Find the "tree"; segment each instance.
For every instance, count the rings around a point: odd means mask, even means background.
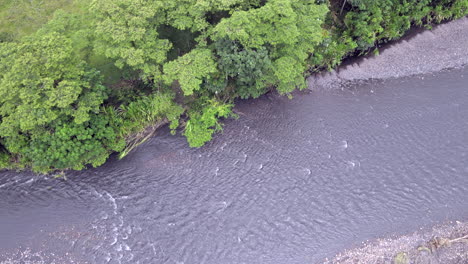
[[[117,138],[116,129],[109,124],[109,117],[102,114],[91,114],[89,120],[81,124],[77,124],[64,117],[51,123],[46,127],[39,128],[29,133],[25,143],[20,150],[19,153],[23,163],[30,164],[33,170],[40,172],[47,172],[53,169],[67,169],[82,170],[88,163],[94,167],[102,165],[113,151],[121,151],[125,145],[125,141],[121,138]],[[11,146],[12,142],[9,137],[6,146]]]
[[[209,89],[214,90],[216,92],[222,91],[225,87],[227,82],[232,82],[235,87],[235,95],[242,98],[257,97],[264,93],[269,84],[264,79],[272,69],[272,63],[267,49],[263,47],[257,49],[245,48],[237,42],[226,39],[220,39],[215,44],[216,54],[218,58],[218,62],[221,73],[217,80],[209,80],[205,86]],[[216,84],[217,81],[220,85],[218,87],[214,85],[208,86],[211,84]]]
[[[91,9],[96,19],[96,48],[98,52],[104,54],[109,58],[114,59],[117,67],[122,68],[127,66],[139,72],[143,78],[155,79],[157,80],[161,78],[161,67],[167,58],[167,53],[172,47],[171,43],[166,39],[159,39],[158,27],[165,23],[164,1],[151,0],[147,1],[119,0],[101,0],[92,2]]]
[[[204,32],[209,33],[213,25],[223,18],[228,17],[230,12],[234,12],[234,10],[247,10],[261,6],[262,0],[199,0],[195,1],[189,0],[167,1],[162,0],[167,11],[167,23],[180,30],[189,30],[193,32]],[[207,37],[210,35],[204,35]]]
[[[217,68],[211,50],[198,48],[200,49],[195,49],[179,58],[164,65],[165,80],[167,84],[171,84],[173,81],[177,80],[186,96],[192,95],[194,91],[199,90],[204,78],[206,78],[211,74],[217,72]]]
[[[245,11],[237,11],[233,13],[231,17],[223,19],[214,27],[213,40],[228,39],[233,41],[237,41],[244,47],[248,49],[259,49],[263,47],[267,48],[270,53],[270,57],[274,64],[273,71],[266,79],[277,85],[277,89],[282,93],[286,93],[290,92],[297,86],[304,87],[304,78],[302,74],[306,69],[306,58],[314,51],[314,47],[322,40],[323,36],[321,27],[328,9],[326,5],[321,5],[317,4],[312,0],[270,0],[263,6]]]
[[[0,133],[5,136],[9,135],[17,130],[27,131],[46,124],[56,119],[61,115],[65,114],[74,118],[75,122],[79,124],[89,120],[89,112],[99,113],[99,107],[106,96],[105,87],[100,84],[98,73],[88,68],[85,62],[77,60],[73,55],[73,48],[70,40],[55,33],[51,33],[46,35],[29,37],[25,42],[2,45],[1,51],[0,100],[0,113],[2,120],[0,127]]]
[[[59,168],[81,168],[86,164],[100,165],[108,156],[111,151],[119,149],[118,139],[109,126],[105,116],[99,115],[101,106],[106,97],[106,89],[101,83],[99,73],[78,58],[74,52],[71,40],[55,32],[51,32],[47,34],[36,34],[26,37],[21,43],[5,43],[0,46],[0,132],[3,144],[12,155],[16,155],[24,162],[29,163],[40,170],[45,170],[52,167]]]

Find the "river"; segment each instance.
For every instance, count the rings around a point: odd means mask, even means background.
[[[210,264],[245,263],[280,264],[319,263],[343,250],[358,246],[363,241],[389,235],[398,235],[452,220],[468,220],[468,67],[408,77],[352,82],[337,89],[315,89],[295,93],[293,100],[270,93],[258,99],[239,102],[236,109],[240,119],[226,121],[224,131],[201,149],[190,149],[182,136],[170,136],[167,128],[119,162],[114,158],[100,168],[66,174],[66,179],[35,175],[25,172],[0,172],[0,263],[133,263]]]

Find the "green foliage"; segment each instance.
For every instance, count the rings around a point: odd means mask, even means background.
[[[172,49],[168,52],[167,57],[168,61],[172,61],[185,54],[191,51],[198,43],[194,40],[198,37],[199,33],[194,33],[188,30],[180,30],[170,26],[164,25],[158,29],[159,35],[160,33],[160,38],[164,39],[168,39],[172,44]]]
[[[108,156],[112,150],[118,150],[114,145],[117,139],[111,128],[107,127],[105,120],[97,117],[100,111],[100,106],[106,98],[106,88],[101,84],[99,73],[90,68],[75,55],[70,39],[55,32],[44,34],[36,34],[26,38],[22,43],[5,43],[0,46],[0,116],[2,121],[0,125],[0,135],[6,149],[23,163],[31,164],[34,170],[43,171],[53,168],[83,168],[85,164],[100,165]]]
[[[123,105],[117,110],[109,106],[106,110],[107,115],[111,118],[111,125],[118,128],[119,138],[125,138],[126,142],[125,149],[122,150],[120,157],[127,155],[131,150],[145,141],[155,130],[150,128],[156,128],[167,121],[170,122],[170,128],[175,132],[179,125],[179,120],[184,111],[182,107],[173,102],[173,95],[169,93],[161,93],[157,92],[134,101],[127,105]]]
[[[19,135],[14,139],[20,139],[22,144],[20,151],[22,162],[30,164],[33,170],[40,172],[46,172],[53,168],[56,169],[69,169],[80,170],[84,168],[86,164],[90,164],[94,167],[102,165],[113,151],[121,151],[124,145],[124,140],[117,140],[117,136],[114,128],[110,126],[108,118],[102,115],[92,115],[89,120],[81,124],[65,120],[59,120],[50,125],[46,128],[38,129],[32,133],[27,139]],[[14,142],[6,142],[8,148]]]
[[[179,125],[179,119],[185,112],[188,119],[183,133],[192,147],[199,147],[212,138],[212,134],[223,129],[219,119],[230,117],[234,98],[256,98],[272,88],[283,94],[305,87],[304,73],[309,70],[315,71],[337,66],[345,56],[366,53],[377,44],[401,37],[413,25],[425,25],[468,15],[468,0],[356,0],[340,1],[310,0],[117,0],[5,0],[0,3],[0,148],[0,168],[29,168],[43,172],[56,169],[81,169],[88,165],[97,166],[103,163],[112,152],[119,151],[121,157],[149,138],[158,127],[168,122],[174,134]]]
[[[234,41],[222,39],[215,43],[216,53],[218,57],[218,64],[222,75],[220,79],[223,80],[218,88],[211,89],[218,92],[225,88],[228,80],[232,80],[234,82],[236,95],[242,98],[257,97],[264,93],[268,85],[263,79],[272,69],[272,64],[269,56],[268,51],[264,46],[257,49],[245,49],[238,43]],[[211,84],[216,80],[211,80]]]
[[[171,44],[168,40],[158,38],[159,34],[157,28],[164,23],[165,16],[163,11],[164,3],[161,1],[152,0],[148,1],[121,0],[94,0],[91,5],[91,10],[95,16],[96,20],[96,48],[98,52],[110,58],[115,60],[115,65],[120,68],[127,66],[135,70],[140,72],[142,77],[146,78],[157,79],[161,77],[161,66],[166,60],[166,54],[171,48]]]
[[[347,32],[351,37],[355,39],[358,45],[359,49],[366,50],[375,45],[375,43],[381,40],[389,40],[401,37],[410,27],[412,23],[421,24],[423,18],[427,16],[431,10],[429,6],[430,0],[415,1],[399,0],[377,0],[373,1],[351,1],[357,9],[358,7],[358,12],[354,11],[347,14],[344,21],[347,27]]]
[[[62,10],[57,10],[54,14],[52,19],[46,24],[41,27],[36,34],[37,36],[52,34],[57,34],[68,39],[71,43],[71,45],[74,55],[82,60],[89,62],[89,58],[94,55],[93,46],[93,41],[94,39],[92,27],[92,20],[90,14],[73,13],[69,13]]]
[[[46,35],[29,37],[24,43],[10,43],[0,46],[0,115],[2,119],[0,126],[0,133],[3,137],[15,134],[19,131],[28,131],[47,124],[64,115],[72,117],[75,123],[80,124],[88,120],[90,112],[99,113],[99,106],[106,97],[105,87],[101,85],[98,73],[87,67],[86,63],[73,56],[73,51],[70,40],[56,33],[51,33]]]
[[[435,22],[440,22],[444,20],[460,18],[468,14],[468,0],[440,0],[438,1],[433,1],[437,3],[436,4],[431,14],[430,19],[437,21]]]
[[[413,25],[428,25],[450,19],[461,17],[468,14],[468,0],[422,0],[418,1],[400,0],[347,0],[343,14],[337,12],[336,10],[340,10],[343,2],[339,1],[339,6],[331,9],[336,11],[329,14],[326,25],[328,32],[327,36],[324,40],[317,48],[315,52],[309,61],[312,66],[312,70],[319,70],[325,68],[331,69],[339,64],[343,58],[352,55],[365,54],[373,47],[380,43],[399,38]]]
[[[195,49],[188,53],[178,58],[178,59],[165,64],[164,69],[166,83],[169,84],[176,80],[178,81],[182,90],[186,96],[192,95],[194,91],[199,90],[204,78],[208,78],[210,74],[217,72],[216,64],[213,58],[212,52],[208,49],[203,49]]]
[[[123,137],[140,132],[149,126],[165,119],[171,122],[170,129],[176,129],[179,125],[179,120],[180,116],[185,110],[181,107],[173,102],[173,95],[166,93],[161,93],[157,92],[148,96],[143,97],[126,105],[122,105],[115,116],[117,117],[115,125],[119,127],[119,131]]]
[[[8,152],[2,151],[0,153],[0,170],[5,169],[7,169],[11,167],[11,157]]]
[[[311,70],[320,70],[324,68],[330,70],[340,64],[343,58],[344,58],[350,53],[354,51],[358,46],[356,42],[350,37],[343,34],[334,32],[330,32],[324,40],[316,49],[316,51],[310,59]]]
[[[228,16],[229,12],[233,12],[237,10],[246,10],[260,6],[262,0],[200,0],[194,1],[188,0],[166,1],[163,0],[167,13],[167,24],[181,30],[189,30],[193,32],[208,32],[212,25],[214,19],[215,21]]]
[[[222,126],[218,120],[220,118],[226,118],[232,115],[232,104],[226,104],[215,100],[209,99],[202,99],[205,101],[189,112],[189,118],[190,118],[187,122],[184,133],[191,148],[192,147],[201,147],[207,142],[211,140],[213,133],[217,132],[222,130]]]
[[[328,10],[327,5],[319,5],[309,0],[269,0],[264,6],[254,9],[234,12],[231,17],[223,19],[214,27],[214,40],[227,39],[240,43],[245,49],[255,49],[268,48],[269,56],[273,63],[273,70],[263,78],[268,83],[275,84],[279,92],[284,93],[290,92],[296,87],[304,87],[304,78],[302,74],[306,69],[306,60],[313,51],[315,46],[320,43],[323,37],[321,25]]]

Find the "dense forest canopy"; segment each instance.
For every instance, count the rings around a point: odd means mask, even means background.
[[[179,131],[186,136],[190,146],[199,147],[211,139],[214,132],[222,130],[220,119],[234,116],[232,110],[234,98],[255,98],[275,88],[282,95],[304,87],[306,73],[335,67],[347,56],[366,53],[377,44],[401,37],[412,25],[429,25],[468,14],[468,0],[264,0],[48,0],[4,0],[0,5],[0,164],[2,168],[30,168],[41,173],[57,169],[83,169],[86,165],[98,166],[104,163],[111,153],[118,152],[123,156],[151,135],[158,126],[168,123],[173,132]]]

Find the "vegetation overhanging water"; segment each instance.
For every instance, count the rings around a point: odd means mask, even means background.
[[[64,1],[19,1],[6,0],[0,7],[0,141],[1,145],[0,164],[2,168],[16,169],[29,168],[37,172],[68,169],[81,170],[88,165],[101,166],[113,152],[120,152],[122,157],[150,136],[162,124],[168,122],[174,134],[180,127],[191,147],[199,147],[212,138],[212,134],[223,129],[219,119],[233,116],[232,109],[235,98],[255,98],[272,89],[288,96],[294,89],[304,89],[306,73],[334,68],[347,56],[366,53],[377,44],[401,37],[412,25],[428,25],[460,17],[468,13],[468,0],[424,0],[415,2],[403,0],[243,0],[221,1],[216,0],[190,1],[159,0],[141,1],[126,0]]]

